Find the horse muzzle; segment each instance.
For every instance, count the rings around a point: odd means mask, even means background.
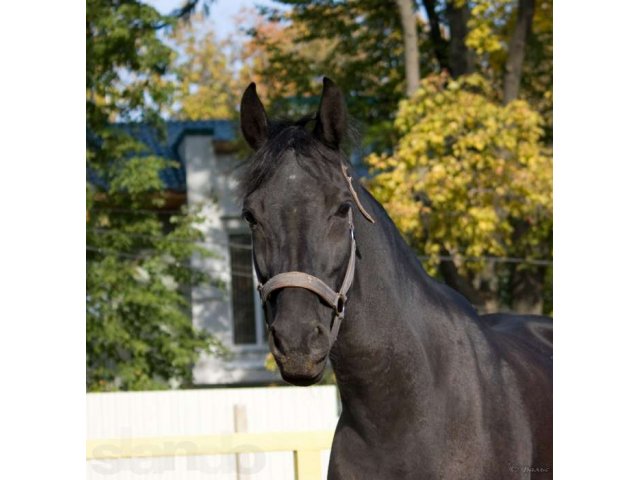
[[[329,336],[326,327],[318,326],[307,339],[306,345],[302,346],[300,344],[294,345],[281,335],[272,327],[269,332],[269,346],[279,368],[282,378],[289,383],[300,386],[305,386],[314,384],[321,380],[331,346],[329,340]]]

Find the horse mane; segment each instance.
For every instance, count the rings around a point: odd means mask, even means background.
[[[313,135],[309,125],[316,120],[315,114],[305,116],[297,120],[281,119],[270,121],[269,126],[268,140],[244,162],[244,166],[240,171],[238,177],[239,182],[236,190],[236,194],[240,200],[255,191],[262,183],[270,178],[277,169],[286,151],[292,150],[304,157],[310,157],[323,160],[339,168],[342,161],[348,161],[342,150],[338,151],[326,146]],[[355,127],[350,123],[344,143],[348,148],[357,143],[358,133]],[[321,166],[325,165],[324,161]]]

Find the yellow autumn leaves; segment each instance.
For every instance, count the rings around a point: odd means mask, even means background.
[[[370,185],[375,196],[382,202],[392,218],[413,246],[427,256],[426,266],[433,272],[439,261],[439,255],[444,252],[455,257],[516,256],[540,258],[549,254],[544,241],[550,234],[552,226],[552,154],[542,141],[541,117],[524,101],[518,99],[505,106],[500,104],[489,83],[477,74],[452,80],[445,75],[434,75],[424,79],[419,90],[410,98],[401,102],[395,126],[401,138],[392,154],[372,154],[367,160],[374,175]],[[460,272],[472,273],[484,268],[484,262],[479,260],[459,263]]]

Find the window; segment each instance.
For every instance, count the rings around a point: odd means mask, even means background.
[[[236,345],[254,345],[263,343],[263,330],[255,304],[256,295],[253,278],[253,265],[251,245],[251,235],[246,233],[229,234],[229,242],[231,270],[231,291],[233,326],[233,340]]]

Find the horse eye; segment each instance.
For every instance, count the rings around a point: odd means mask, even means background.
[[[337,216],[345,217],[348,213],[351,207],[350,203],[346,202],[342,204],[341,204],[336,213]]]
[[[251,212],[247,210],[242,211],[242,217],[245,221],[251,225],[256,225],[257,222],[255,218]]]

